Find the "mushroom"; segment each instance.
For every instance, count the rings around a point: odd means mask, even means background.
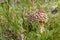
[[[34,22],[37,21],[38,23],[38,28],[41,34],[44,30],[45,32],[45,30],[44,26],[47,21],[47,13],[46,15],[45,11],[41,10],[40,11],[36,11],[30,14],[29,16],[30,22]]]

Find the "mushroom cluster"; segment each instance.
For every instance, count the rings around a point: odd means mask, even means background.
[[[31,22],[33,22],[37,21],[39,23],[38,27],[41,33],[44,31],[44,25],[47,21],[47,13],[46,15],[45,11],[40,10],[42,11],[37,11],[30,14],[29,18]]]

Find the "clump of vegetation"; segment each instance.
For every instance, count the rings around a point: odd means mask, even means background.
[[[60,40],[60,0],[44,0],[46,1],[42,0],[1,0],[0,3],[0,40]],[[31,20],[27,18],[29,18],[29,14],[32,12],[35,12],[37,10],[45,10],[46,13],[48,17],[48,20],[46,24],[45,23],[45,27],[46,31],[41,34],[39,33],[38,24],[37,22],[32,23],[28,20]],[[57,6],[56,5],[58,6],[56,7],[57,9],[53,9],[53,6]],[[56,11],[53,10],[57,10],[58,11]],[[51,11],[55,11],[54,12],[53,12]]]

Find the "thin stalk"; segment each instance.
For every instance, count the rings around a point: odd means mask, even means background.
[[[21,32],[22,33],[21,36],[21,40],[24,40],[24,28],[23,30],[24,24],[24,10],[22,10],[22,14],[21,15],[23,20]]]
[[[42,33],[46,30],[44,28],[44,23],[42,22],[43,23],[39,23],[38,28],[41,34]]]

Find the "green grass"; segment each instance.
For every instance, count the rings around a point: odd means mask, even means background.
[[[60,0],[55,0],[54,2],[54,0],[47,2],[42,1],[44,0],[36,0],[32,1],[35,3],[33,4],[31,0],[19,0],[19,2],[14,4],[14,6],[12,6],[12,5],[9,0],[9,3],[8,0],[6,1],[8,2],[4,2],[0,4],[0,40],[20,40],[21,36],[20,38],[21,32],[21,28],[25,29],[24,30],[24,37],[25,35],[24,40],[60,40]],[[33,12],[37,10],[43,10],[41,9],[45,10],[48,16],[48,21],[45,26],[46,32],[45,32],[41,34],[37,32],[39,32],[38,27],[37,29],[38,24],[36,23],[31,23],[30,24],[29,19],[27,19],[29,15],[30,12]],[[58,5],[58,10],[57,14],[53,15],[51,13],[52,9],[52,5],[53,7],[54,5]],[[38,36],[37,34],[38,33]]]

